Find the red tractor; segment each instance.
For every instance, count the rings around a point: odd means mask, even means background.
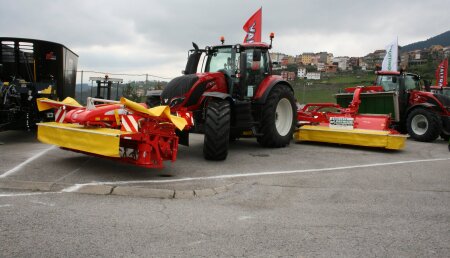
[[[169,105],[172,112],[190,121],[186,129],[177,132],[180,144],[189,145],[189,133],[204,133],[203,155],[207,160],[223,160],[227,158],[229,142],[249,132],[253,135],[262,146],[275,148],[287,146],[291,141],[297,118],[296,103],[292,86],[280,76],[272,74],[272,65],[269,54],[272,44],[273,35],[271,35],[271,43],[247,43],[231,45],[226,45],[222,39],[222,45],[199,49],[197,45],[193,43],[194,49],[190,50],[188,60],[183,75],[170,81],[162,91],[152,91],[147,98],[147,103],[150,107],[158,105]],[[202,63],[202,72],[198,73],[197,68],[202,55],[204,56]]]
[[[371,92],[362,93],[361,98],[360,113],[382,114],[390,114],[396,128],[401,132],[407,133],[414,139],[418,141],[428,142],[433,141],[440,136],[444,139],[448,140],[450,135],[450,97],[445,95],[422,90],[420,76],[410,73],[405,73],[386,71],[378,71],[375,86]],[[350,103],[352,97],[352,93],[356,88],[346,88],[346,93],[336,94],[338,104],[345,107]]]

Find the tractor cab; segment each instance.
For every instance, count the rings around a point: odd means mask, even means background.
[[[403,75],[405,90],[421,90],[421,80],[420,76],[412,73],[405,73],[401,74],[400,72],[393,72],[381,71],[377,73],[377,77],[375,83],[375,85],[381,86],[384,91],[398,91],[400,86],[400,77]]]
[[[207,47],[205,50],[206,56],[205,55],[204,73],[220,72],[224,74],[228,85],[228,92],[234,99],[244,99],[253,97],[257,88],[266,76],[271,74],[270,59],[268,50],[270,46],[263,43],[257,43],[255,44],[251,44],[223,45],[211,47]]]

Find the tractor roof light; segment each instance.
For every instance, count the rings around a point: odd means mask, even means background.
[[[273,48],[272,47],[272,43],[274,36],[274,32],[271,32],[269,36],[270,38],[270,44],[269,49]]]
[[[222,44],[223,45],[225,41],[225,39],[223,35],[222,37],[221,35],[220,40]]]

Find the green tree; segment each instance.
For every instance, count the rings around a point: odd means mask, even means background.
[[[139,101],[139,97],[138,95],[135,87],[133,87],[131,83],[128,83],[123,90],[122,96],[126,98],[133,101]]]

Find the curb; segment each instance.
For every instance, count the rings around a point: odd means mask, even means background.
[[[70,193],[98,195],[108,195],[125,196],[149,198],[168,199],[188,199],[208,197],[227,192],[229,190],[235,185],[233,183],[219,187],[202,189],[186,190],[163,189],[155,188],[149,188],[134,186],[95,185],[85,185]],[[19,181],[11,180],[6,181],[2,180],[0,183],[0,189],[15,189],[46,192],[59,191],[72,185],[64,185],[52,182]]]

